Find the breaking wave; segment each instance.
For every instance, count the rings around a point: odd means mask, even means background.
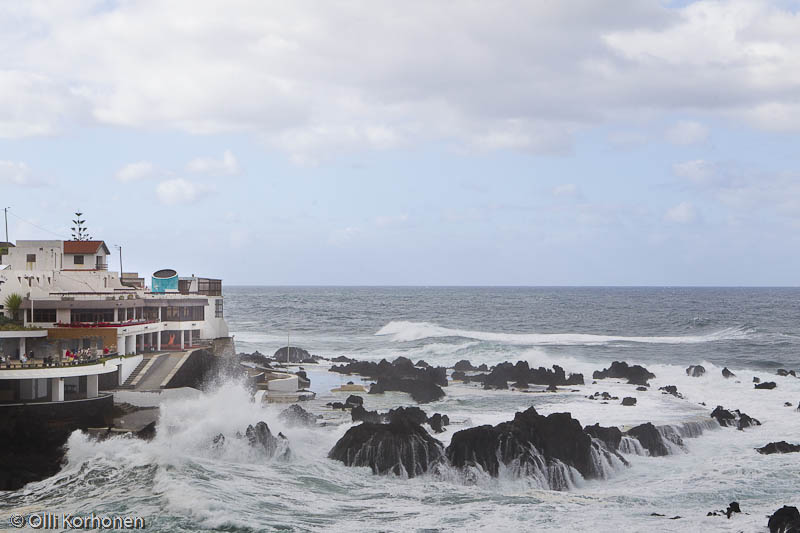
[[[388,336],[392,342],[408,342],[430,338],[459,337],[483,341],[504,343],[518,345],[598,345],[619,342],[662,344],[696,344],[727,340],[745,339],[751,334],[749,329],[741,327],[732,327],[701,335],[673,336],[625,336],[576,333],[504,333],[454,329],[427,322],[391,321],[374,334],[378,336]]]

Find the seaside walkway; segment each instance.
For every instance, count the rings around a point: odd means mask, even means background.
[[[148,361],[139,374],[131,383],[133,389],[139,391],[153,391],[160,390],[162,385],[167,377],[169,377],[178,364],[182,363],[187,352],[180,352],[164,353],[153,355]]]

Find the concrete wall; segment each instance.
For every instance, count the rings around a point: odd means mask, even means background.
[[[170,380],[165,388],[191,387],[197,389],[202,389],[208,379],[216,373],[218,369],[219,359],[208,350],[204,349],[195,349]]]
[[[0,486],[0,490],[15,490],[32,481],[36,481],[53,475],[60,470],[64,453],[63,446],[72,431],[92,427],[107,427],[113,420],[113,396],[107,395],[92,399],[49,403],[0,406]]]
[[[143,355],[137,355],[122,359],[121,367],[122,371],[122,383],[126,380],[143,359]]]

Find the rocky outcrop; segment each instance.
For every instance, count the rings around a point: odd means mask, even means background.
[[[352,408],[356,406],[363,406],[364,401],[362,397],[357,395],[349,395],[344,404],[346,408]]]
[[[254,426],[249,424],[245,432],[245,436],[252,448],[263,451],[266,456],[271,458],[277,456],[277,457],[286,458],[290,456],[290,451],[286,443],[286,439],[283,435],[279,433],[278,437],[273,436],[268,426],[265,422],[261,421]]]
[[[800,532],[800,512],[795,506],[784,506],[769,517],[768,526],[770,533],[796,533]]]
[[[624,397],[621,403],[624,406],[635,406],[637,402],[637,399],[633,397]]]
[[[417,381],[413,379],[391,378],[378,378],[378,381],[370,387],[369,394],[380,394],[389,391],[397,391],[409,393],[414,400],[420,403],[428,403],[439,400],[445,396],[445,394],[441,387],[434,383],[425,381]]]
[[[539,415],[531,406],[526,411],[516,413],[514,419],[494,426],[484,425],[460,431],[454,434],[446,453],[451,465],[459,469],[479,468],[495,478],[503,467],[513,475],[535,477],[546,482],[547,487],[558,490],[567,488],[572,485],[573,469],[586,478],[604,477],[604,464],[614,453],[594,442],[591,437],[569,413],[554,413],[548,416]]]
[[[470,376],[464,375],[463,380],[469,382],[481,382],[486,389],[494,388],[499,389],[508,388],[508,382],[512,382],[516,388],[526,388],[531,384],[552,386],[565,385],[580,385],[584,384],[583,374],[572,374],[568,376],[562,367],[555,365],[550,370],[543,367],[532,369],[526,361],[519,361],[515,364],[507,362],[496,365],[489,374],[481,374]]]
[[[784,376],[782,377],[790,376],[797,377],[795,370],[778,369],[775,373],[779,376]]]
[[[639,365],[629,366],[626,362],[614,361],[609,368],[599,371],[593,372],[593,379],[603,379],[608,378],[627,379],[629,384],[639,385],[644,386],[648,385],[648,380],[656,377],[645,368]]]
[[[357,405],[351,409],[351,418],[353,422],[367,422],[376,424],[385,422],[385,417],[376,411],[368,411],[362,405]]]
[[[777,384],[774,382],[764,382],[762,383],[758,383],[754,385],[754,388],[757,389],[771,390],[777,387]]]
[[[703,366],[699,365],[690,365],[686,370],[687,376],[694,377],[699,377],[705,374],[707,370]]]
[[[605,391],[601,393],[600,392],[596,392],[591,395],[587,396],[588,399],[593,400],[602,400],[604,401],[619,400],[619,398]]]
[[[408,358],[400,357],[391,363],[384,359],[378,363],[366,361],[353,362],[346,365],[334,365],[330,371],[346,374],[357,374],[378,380],[371,387],[369,393],[374,394],[390,391],[398,391],[410,393],[416,402],[425,403],[440,399],[446,395],[441,387],[447,386],[446,370],[442,367],[417,368]]]
[[[453,367],[454,370],[461,371],[470,371],[477,370],[470,361],[466,360],[459,360]]]
[[[716,516],[725,515],[729,520],[732,515],[737,513],[741,513],[740,506],[738,502],[731,502],[728,506],[726,510],[714,511],[707,512],[707,516]]]
[[[637,439],[644,449],[648,451],[650,456],[663,456],[671,454],[671,450],[662,434],[652,423],[649,422],[635,427],[627,431],[626,434]]]
[[[355,359],[349,358],[345,356],[337,356],[339,357],[332,358],[331,361],[335,363],[354,363],[358,361]]]
[[[445,431],[443,427],[449,425],[450,421],[448,415],[443,415],[439,413],[435,413],[435,414],[429,417],[427,421],[433,431],[437,433],[441,433]]]
[[[313,361],[314,359],[308,351],[302,348],[294,346],[287,347],[283,347],[278,349],[273,356],[274,359],[279,362],[291,362],[298,363],[307,360]],[[286,356],[288,351],[288,357]]]
[[[679,393],[676,386],[672,385],[666,385],[668,386],[660,387],[659,390],[666,394],[672,395],[678,398],[683,399],[683,395]]]
[[[310,413],[298,404],[293,404],[279,414],[279,418],[288,425],[293,426],[316,426],[316,422],[318,417]]]
[[[800,452],[800,445],[791,444],[784,441],[778,442],[772,442],[760,448],[755,448],[759,453],[765,455],[778,453],[779,454]]]
[[[594,438],[598,439],[603,442],[606,447],[610,450],[617,451],[619,447],[622,437],[622,433],[620,429],[616,427],[602,427],[598,423],[592,426],[585,426],[584,431]]]
[[[396,416],[387,424],[366,422],[350,428],[329,452],[328,457],[342,462],[348,466],[358,466],[371,467],[373,474],[384,475],[390,474],[413,477],[423,474],[442,461],[444,456],[442,443],[431,436],[419,425],[403,416]]]
[[[755,425],[761,425],[759,421],[738,410],[731,411],[723,408],[722,406],[717,406],[712,412],[710,416],[715,419],[722,427],[735,427],[740,430]]]
[[[727,379],[728,378],[736,377],[734,376],[736,375],[732,372],[726,367],[724,367],[722,371],[722,376]]]

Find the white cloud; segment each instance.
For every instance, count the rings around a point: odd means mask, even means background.
[[[8,184],[22,186],[33,186],[38,184],[38,181],[32,178],[30,169],[25,163],[12,161],[0,160],[0,184]]]
[[[345,149],[384,149],[414,143],[444,142],[460,148],[548,153],[569,151],[574,134],[584,129],[644,115],[653,120],[703,109],[705,115],[741,120],[760,128],[800,131],[800,108],[794,100],[800,81],[800,19],[788,5],[751,0],[699,1],[675,9],[658,0],[460,3],[454,7],[435,2],[229,3],[221,13],[217,2],[199,0],[153,1],[112,3],[11,3],[0,18],[0,49],[16,51],[0,69],[0,137],[48,135],[73,126],[90,123],[177,130],[197,134],[239,132],[252,135],[300,162],[312,162]],[[707,139],[707,127],[688,120],[669,129],[670,142],[693,143]]]
[[[155,170],[153,164],[147,161],[139,161],[141,162],[131,163],[126,165],[116,172],[115,177],[119,182],[129,182],[136,181],[148,178],[153,175]]]
[[[204,158],[197,158],[191,161],[187,166],[188,170],[195,173],[234,175],[240,173],[240,168],[237,159],[230,150],[225,150],[222,159]]]
[[[568,184],[561,184],[552,189],[552,194],[555,196],[573,196],[578,194],[578,187],[574,184],[570,183]]]
[[[196,202],[214,190],[209,185],[195,183],[182,178],[177,178],[159,183],[156,188],[156,194],[159,201],[163,204],[168,205],[191,204]]]
[[[714,164],[700,159],[673,164],[673,171],[677,176],[682,177],[699,184],[710,182],[715,176],[716,172],[716,168]]]
[[[683,224],[687,224],[695,221],[698,216],[697,210],[694,205],[688,202],[681,202],[668,210],[665,215],[665,219],[669,221]]]
[[[666,130],[665,137],[671,143],[679,145],[687,145],[705,142],[709,136],[709,129],[701,123],[694,121],[679,121]]]

